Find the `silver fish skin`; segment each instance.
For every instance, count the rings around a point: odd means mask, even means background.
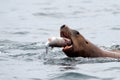
[[[52,37],[51,39],[50,37],[46,43],[46,46],[51,47],[64,47],[68,45],[71,45],[71,40],[67,38],[57,37]]]

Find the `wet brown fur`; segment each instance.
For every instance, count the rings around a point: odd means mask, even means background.
[[[118,52],[106,51],[101,49],[86,39],[77,31],[72,29],[65,25],[63,25],[60,30],[60,33],[61,37],[65,37],[65,36],[70,39],[72,40],[73,44],[72,43],[73,47],[68,50],[63,50],[64,53],[69,57],[109,57],[116,58],[120,58],[120,54],[118,50]]]

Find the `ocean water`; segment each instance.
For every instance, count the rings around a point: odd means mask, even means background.
[[[120,0],[59,0],[5,0],[0,0],[0,80],[120,80],[120,60],[111,58],[84,58],[80,57],[76,58],[69,58],[64,54],[60,48],[49,49],[48,55],[45,51],[45,44],[48,38],[54,36],[59,36],[59,29],[61,25],[65,24],[72,28],[77,30],[86,38],[98,46],[104,49],[112,50],[113,49],[120,50]]]

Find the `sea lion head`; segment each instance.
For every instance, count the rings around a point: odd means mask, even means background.
[[[67,46],[63,47],[63,52],[69,57],[81,57],[79,56],[84,57],[89,56],[86,54],[86,50],[85,50],[88,43],[84,37],[76,30],[70,28],[66,25],[62,25],[60,29],[60,36],[63,37],[70,39],[71,41],[72,42],[70,46]]]

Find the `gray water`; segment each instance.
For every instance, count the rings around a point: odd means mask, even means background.
[[[85,37],[98,46],[104,49],[115,49],[120,50],[120,0],[59,0],[5,0],[0,0],[0,80],[120,80],[120,64],[119,59],[105,58],[80,58],[82,57],[76,58],[69,58],[63,53],[61,49],[55,48],[52,51],[50,48],[48,54],[45,53],[45,43],[49,37],[55,36],[59,36],[59,29],[61,25],[65,24],[69,26],[74,29],[78,30]]]

